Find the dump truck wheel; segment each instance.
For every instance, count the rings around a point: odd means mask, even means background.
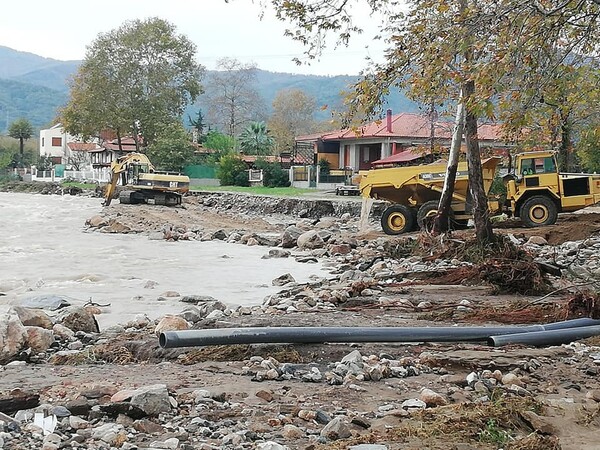
[[[418,210],[417,215],[417,222],[420,229],[427,231],[431,231],[433,227],[433,221],[436,215],[438,210],[439,200],[433,200],[424,203]]]
[[[521,207],[520,212],[520,217],[524,225],[528,227],[539,227],[556,223],[558,213],[556,205],[551,199],[545,196],[535,196],[526,200]]]
[[[394,205],[387,208],[382,214],[381,221],[382,228],[385,233],[389,235],[396,235],[410,231],[413,229],[415,222],[415,212],[410,208],[403,205]]]

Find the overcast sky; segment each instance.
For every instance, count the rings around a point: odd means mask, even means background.
[[[255,62],[260,69],[282,72],[325,75],[356,74],[364,67],[366,55],[380,61],[384,46],[381,41],[373,40],[379,23],[377,19],[369,17],[368,10],[355,7],[357,23],[365,29],[365,33],[352,39],[350,47],[334,49],[333,40],[318,62],[299,66],[292,62],[293,57],[303,58],[303,46],[283,35],[286,25],[276,20],[271,12],[267,11],[261,22],[259,16],[261,8],[250,0],[235,0],[228,4],[221,0],[105,0],[101,1],[79,0],[14,0],[4,3],[0,17],[0,45],[60,60],[84,59],[86,45],[94,40],[98,33],[110,31],[127,20],[157,17],[167,20],[175,25],[179,33],[186,35],[198,46],[198,61],[209,69],[214,69],[216,60],[223,57],[235,58],[243,62]]]

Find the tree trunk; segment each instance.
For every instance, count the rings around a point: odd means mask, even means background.
[[[449,217],[457,170],[460,150],[464,127],[464,108],[462,90],[457,108],[454,125],[452,141],[448,158],[448,162],[445,176],[444,185],[442,191],[437,214],[435,218],[433,229],[433,234],[439,234],[448,230]]]
[[[122,152],[123,150],[122,146],[122,142],[120,132],[121,131],[117,129],[117,138],[119,151]]]
[[[570,126],[568,122],[568,118],[564,117],[561,111],[560,118],[561,116],[561,140],[559,148],[559,157],[558,159],[559,171],[563,172],[567,172],[571,171],[570,156],[570,149],[571,131]]]
[[[473,80],[468,80],[463,87],[463,92],[465,99],[465,134],[467,150],[467,157],[469,181],[469,189],[472,200],[472,210],[475,226],[476,236],[479,244],[486,244],[494,241],[494,237],[490,221],[487,194],[484,189],[481,158],[478,137],[478,131],[477,118],[469,106],[469,102],[475,91],[475,84]]]

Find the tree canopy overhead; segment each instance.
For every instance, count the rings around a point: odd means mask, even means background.
[[[187,37],[177,34],[174,26],[163,19],[151,18],[144,20],[137,20],[124,23],[121,27],[99,36],[87,49],[86,56],[71,84],[71,96],[67,105],[60,113],[60,119],[68,132],[86,137],[96,136],[104,129],[113,130],[120,137],[127,135],[141,136],[146,145],[156,139],[158,133],[167,123],[179,120],[187,104],[193,102],[202,90],[200,81],[205,69],[195,61],[196,47]]]

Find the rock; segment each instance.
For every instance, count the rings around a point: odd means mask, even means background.
[[[161,319],[155,328],[155,333],[158,337],[162,332],[171,331],[186,330],[190,328],[188,322],[183,318],[178,316],[168,315]]]
[[[290,424],[286,424],[283,428],[282,432],[282,436],[286,439],[291,440],[295,440],[303,438],[305,436],[305,432],[303,431],[298,427],[294,425]]]
[[[99,333],[99,327],[94,315],[82,307],[75,306],[71,306],[62,310],[57,317],[57,322],[70,329],[75,332],[80,331],[87,333]]]
[[[211,238],[213,240],[226,240],[228,237],[227,233],[223,230],[221,229],[212,233]]]
[[[311,230],[306,232],[305,232],[300,235],[297,240],[297,246],[301,249],[305,250],[306,249],[315,249],[324,247],[325,243],[321,237],[316,230]]]
[[[145,418],[134,421],[132,426],[136,430],[141,433],[150,434],[163,434],[165,430],[163,426]]]
[[[352,251],[352,247],[348,244],[334,244],[329,247],[329,251],[331,255],[344,255],[349,253]]]
[[[531,236],[526,243],[526,244],[543,245],[548,245],[548,243],[546,239],[541,236],[537,236],[533,235],[535,236]]]
[[[384,445],[376,444],[358,444],[360,445],[356,445],[348,447],[348,450],[388,450],[388,447]]]
[[[273,399],[273,393],[269,391],[264,390],[260,390],[256,392],[255,396],[264,400],[267,402],[271,402]]]
[[[95,228],[100,228],[108,225],[108,221],[104,218],[102,216],[96,215],[86,220],[85,225]]]
[[[0,364],[8,362],[16,356],[26,345],[28,335],[26,329],[21,322],[16,314],[9,314],[0,315]]]
[[[40,353],[44,352],[50,348],[55,341],[54,336],[52,331],[47,329],[35,326],[27,326],[25,327],[27,334],[27,345],[36,353]]]
[[[592,399],[593,400],[597,402],[600,402],[600,390],[591,390],[586,393],[586,398]]]
[[[15,306],[11,308],[17,315],[24,326],[32,326],[39,327],[47,329],[52,329],[53,323],[50,317],[41,309],[26,308],[21,306]]]
[[[502,376],[502,384],[507,386],[512,385],[516,385],[520,387],[524,387],[524,383],[522,382],[518,376],[513,373],[510,372]]]
[[[55,324],[52,328],[53,333],[56,337],[67,340],[73,338],[75,334],[74,331],[73,331],[61,324]]]
[[[302,409],[298,411],[298,417],[306,421],[311,421],[316,419],[317,413],[316,411],[306,410]]]
[[[199,308],[193,305],[189,305],[184,308],[178,315],[190,323],[194,323],[198,322],[204,318]]]
[[[289,283],[293,283],[296,281],[295,280],[291,274],[287,273],[285,274],[280,276],[272,280],[272,285],[275,286],[283,286]]]
[[[426,404],[423,400],[417,399],[409,399],[405,401],[401,404],[401,408],[406,409],[422,409],[426,408]]]
[[[19,305],[28,308],[36,308],[48,310],[57,310],[66,307],[70,306],[71,304],[67,299],[67,297],[56,295],[49,294],[51,295],[43,295],[25,298],[20,300]]]
[[[196,304],[208,302],[213,302],[218,300],[211,296],[201,295],[186,295],[188,296],[183,296],[180,300],[180,302],[187,303]]]
[[[176,450],[179,446],[179,439],[175,438],[169,438],[164,441],[153,441],[149,443],[150,448]]]
[[[361,353],[357,350],[355,350],[345,356],[344,357],[341,362],[343,364],[349,365],[350,364],[354,364],[359,367],[362,368],[363,366],[363,362]]]
[[[77,416],[72,415],[70,416],[69,417],[69,425],[72,429],[77,430],[88,428],[89,426],[90,425],[88,421],[81,418]]]
[[[330,440],[335,440],[348,438],[352,436],[352,433],[351,433],[347,423],[345,422],[343,418],[338,416],[331,420],[321,431],[320,436]]]
[[[428,407],[443,406],[448,404],[447,400],[441,395],[428,388],[423,388],[420,394],[420,398]]]
[[[556,434],[557,430],[546,418],[538,415],[534,412],[525,410],[518,412],[524,421],[528,423],[534,431],[544,434],[549,435]]]
[[[157,415],[162,412],[167,412],[171,410],[171,405],[166,385],[162,384],[157,384],[155,385],[145,386],[134,391],[131,398],[131,404],[138,407],[148,415],[152,416]]]
[[[268,441],[266,442],[257,444],[256,449],[259,450],[289,450],[289,447],[285,446],[273,441]]]
[[[213,300],[215,301],[211,301],[197,304],[197,307],[202,318],[203,317],[207,317],[215,311],[224,311],[228,308],[225,304],[217,300]]]
[[[296,246],[298,238],[303,232],[301,229],[295,226],[290,226],[285,229],[282,235],[281,240],[281,247],[286,248],[292,248]]]
[[[262,256],[262,259],[283,258],[287,258],[291,255],[290,251],[276,248],[277,249],[273,249],[269,250],[268,254]]]
[[[114,445],[118,442],[120,434],[123,430],[123,426],[118,424],[111,423],[107,423],[92,429],[91,437],[96,440],[100,440],[110,445]]]

